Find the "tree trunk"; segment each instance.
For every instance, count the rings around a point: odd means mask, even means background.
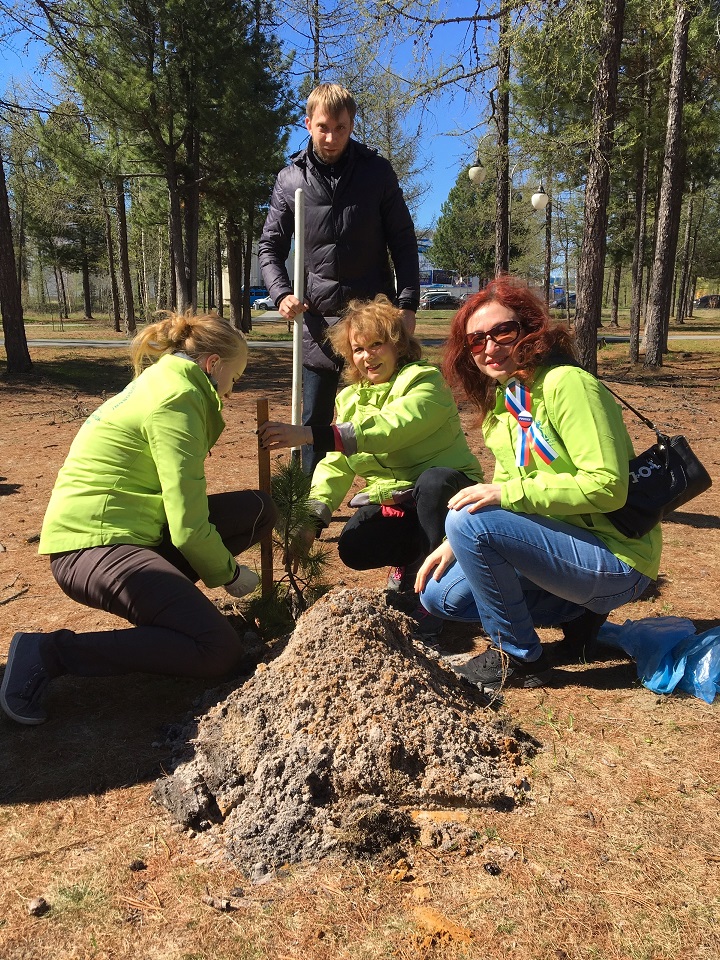
[[[693,230],[694,208],[694,185],[691,183],[687,206],[686,221],[686,227],[683,248],[679,289],[676,304],[675,315],[677,324],[684,324],[688,309],[688,297],[690,284],[691,264],[691,251]]]
[[[189,140],[188,152],[191,168],[191,182],[185,184],[184,197],[185,280],[188,305],[196,312],[198,303],[198,262],[199,216],[200,199],[199,192],[199,162],[200,140],[199,135],[195,127],[191,125]]]
[[[169,195],[170,221],[170,241],[173,265],[173,307],[179,313],[184,313],[192,306],[188,295],[185,271],[185,256],[184,249],[182,208],[177,181],[174,170],[174,163],[168,165],[169,169],[167,174]]]
[[[0,307],[5,345],[8,375],[21,375],[32,371],[32,362],[29,353],[24,325],[20,283],[18,279],[12,234],[11,218],[2,155],[0,151]]]
[[[215,287],[216,309],[220,317],[224,316],[223,287],[223,277],[222,272],[223,268],[222,259],[222,248],[220,228],[220,223],[216,220],[215,227]]]
[[[70,306],[68,301],[62,267],[56,263],[56,283],[59,284],[58,293],[58,298],[61,305],[61,318],[66,320],[69,319]]]
[[[125,325],[127,333],[134,333],[136,329],[136,322],[130,265],[125,198],[125,186],[122,177],[115,177],[116,193],[116,208],[118,224],[118,234],[120,266],[126,317]]]
[[[649,118],[650,110],[649,70],[646,74],[645,116],[646,124],[643,134],[643,148],[636,172],[635,201],[635,228],[632,267],[629,359],[633,363],[639,363],[640,330],[643,298],[643,283],[646,237],[647,198],[649,165],[649,156],[647,122]]]
[[[25,229],[25,198],[24,191],[19,202],[18,250],[17,251],[17,269],[18,281],[20,285],[21,297],[23,289],[23,283],[26,279],[26,263],[25,250],[26,246]]]
[[[605,0],[596,91],[593,104],[593,143],[590,155],[585,194],[585,205],[582,247],[578,269],[575,329],[579,358],[583,367],[593,373],[597,372],[597,333],[601,318],[601,306],[608,214],[607,210],[610,188],[610,161],[613,143],[620,53],[624,22],[625,0]]]
[[[108,261],[108,268],[111,292],[113,326],[115,331],[119,332],[121,328],[120,304],[115,263],[115,255],[112,234],[112,225],[104,185],[100,183],[100,194],[102,203],[105,225],[106,245]]]
[[[495,120],[497,131],[496,182],[495,276],[509,271],[510,226],[509,222],[511,197],[509,154],[509,116],[510,50],[507,36],[510,24],[509,13],[504,12],[500,20],[500,32],[498,50],[498,91]]]
[[[140,239],[141,243],[142,277],[142,295],[144,310],[144,318],[146,323],[150,322],[149,280],[148,271],[145,230],[141,229]]]
[[[691,266],[687,292],[687,300],[685,310],[685,315],[690,319],[693,315],[694,303],[697,281],[697,275],[695,269],[695,255],[698,233],[701,227],[704,217],[706,197],[705,191],[701,196],[700,210],[695,222],[694,226],[689,262]]]
[[[663,335],[662,353],[667,353],[669,349],[668,343],[669,329],[669,324],[672,307],[675,302],[675,295],[678,281],[677,274],[677,247],[679,238],[685,177],[685,164],[686,156],[684,139],[681,143],[681,156],[679,177],[681,184],[680,188],[674,194],[671,207],[670,238],[669,254],[673,268],[673,284],[662,325]]]
[[[229,288],[230,321],[235,327],[240,328],[242,316],[242,252],[240,231],[238,225],[229,215],[226,219],[226,242]]]
[[[681,0],[676,6],[670,86],[668,96],[668,110],[664,159],[657,222],[656,240],[645,333],[646,345],[644,365],[649,368],[662,366],[662,355],[665,342],[666,320],[669,316],[672,281],[679,219],[676,215],[677,200],[682,194],[683,169],[682,152],[683,133],[682,129],[688,34],[692,14]]]
[[[619,299],[622,271],[622,264],[619,262],[613,265],[612,274],[611,314],[610,323],[610,327],[619,327],[619,322],[618,316],[619,310]]]
[[[171,311],[177,311],[178,307],[177,261],[175,250],[175,243],[174,230],[172,217],[169,213],[168,218],[168,240],[169,258],[168,273],[169,301],[168,306]]]
[[[158,262],[156,286],[156,308],[159,310],[163,308],[164,304],[165,290],[163,282],[164,262],[163,256],[164,252],[164,248],[162,228],[158,226]]]
[[[252,263],[253,221],[252,207],[246,214],[244,238],[245,242],[243,281],[242,316],[242,322],[241,329],[246,333],[250,332],[252,328],[250,297],[250,278]]]
[[[84,305],[84,314],[86,319],[93,319],[92,312],[92,298],[91,291],[90,270],[86,247],[85,238],[81,236],[81,246],[82,252],[81,269],[83,293]]]

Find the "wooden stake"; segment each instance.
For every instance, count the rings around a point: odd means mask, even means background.
[[[263,448],[260,442],[259,429],[263,424],[269,420],[269,404],[267,398],[257,399],[258,456],[259,489],[270,496],[271,490],[271,478],[270,451]],[[270,534],[261,541],[261,589],[263,597],[268,596],[272,590],[273,580],[273,567],[272,534]]]

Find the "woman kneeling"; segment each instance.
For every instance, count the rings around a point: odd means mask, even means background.
[[[561,326],[552,328],[545,308],[525,285],[502,276],[472,298],[454,316],[443,368],[448,383],[462,389],[481,411],[485,441],[497,459],[493,481],[464,488],[450,499],[446,524],[447,540],[423,564],[415,581],[425,607],[437,616],[467,621],[480,620],[492,645],[462,669],[466,676],[490,690],[507,683],[528,687],[541,685],[550,666],[534,627],[564,625],[565,643],[579,651],[594,638],[610,611],[639,597],[658,573],[662,537],[659,526],[641,539],[627,539],[606,515],[625,504],[633,448],[618,405],[599,380],[576,365],[569,332]]]

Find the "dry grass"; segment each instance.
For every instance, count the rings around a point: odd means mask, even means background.
[[[530,785],[526,803],[511,813],[469,811],[466,823],[475,830],[475,838],[448,849],[419,845],[405,851],[405,862],[375,860],[288,867],[267,883],[254,885],[199,836],[179,833],[149,800],[151,784],[169,758],[163,743],[165,726],[180,720],[203,689],[199,683],[153,678],[64,679],[53,685],[51,722],[34,730],[0,720],[0,956],[4,960],[370,960],[377,958],[476,960],[715,960],[718,956],[720,783],[718,706],[688,698],[655,696],[639,685],[631,663],[611,661],[558,670],[558,685],[541,691],[507,691],[505,711],[544,747],[523,773]],[[117,625],[109,615],[80,609],[60,595],[33,543],[56,471],[78,423],[57,413],[96,403],[100,391],[45,374],[33,383],[0,387],[2,398],[2,511],[0,569],[0,661],[14,629]],[[626,608],[616,620],[671,613],[692,618],[700,630],[718,622],[719,513],[717,485],[665,525],[665,547],[659,596]],[[689,358],[673,354],[658,378],[627,367],[620,347],[602,351],[602,365],[632,401],[662,421],[685,429],[717,482],[720,470],[714,426],[720,418],[716,364],[710,351]],[[280,415],[287,396],[289,355],[280,350],[264,357],[236,398],[228,430],[208,465],[211,490],[253,481],[254,399],[268,393]],[[42,895],[52,907],[43,917],[29,916],[28,903]],[[223,913],[205,901],[232,896],[233,909]],[[383,570],[365,575],[365,585],[379,585]],[[649,440],[639,424],[632,436]]]

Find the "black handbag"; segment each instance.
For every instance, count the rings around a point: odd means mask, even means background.
[[[604,384],[605,388],[632,412],[657,435],[657,442],[641,454],[630,460],[630,475],[627,501],[623,507],[605,514],[615,527],[627,537],[635,539],[644,536],[670,513],[709,488],[713,484],[709,474],[692,450],[686,438],[682,435],[670,436],[663,434],[652,422]]]

